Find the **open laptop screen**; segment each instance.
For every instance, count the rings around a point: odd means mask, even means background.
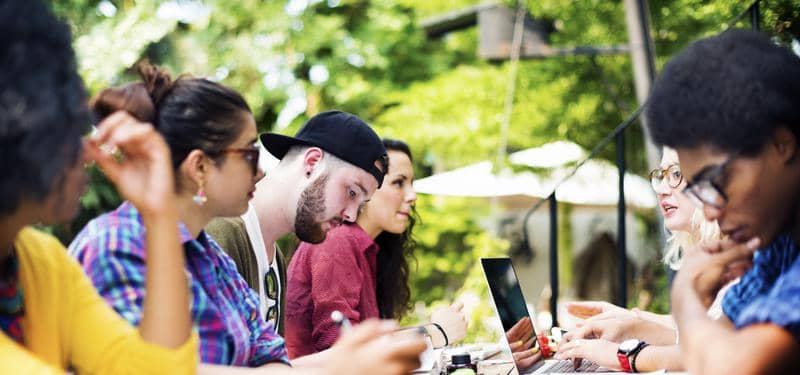
[[[502,324],[505,331],[509,331],[514,325],[522,319],[530,316],[527,306],[522,293],[518,279],[515,272],[510,258],[482,258],[481,262],[491,293],[493,299]]]

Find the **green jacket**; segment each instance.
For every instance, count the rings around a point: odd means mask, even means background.
[[[206,226],[205,230],[235,262],[239,272],[252,290],[258,291],[260,287],[259,282],[259,273],[257,259],[246,231],[244,221],[238,217],[230,218],[217,218],[213,220]],[[278,332],[282,337],[284,329],[286,277],[286,264],[284,256],[278,248],[276,254],[276,260],[281,286],[279,300]]]

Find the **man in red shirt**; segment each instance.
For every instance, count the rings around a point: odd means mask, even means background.
[[[274,241],[282,236],[294,232],[301,241],[315,243],[323,242],[328,231],[344,222],[355,221],[360,205],[367,201],[381,184],[388,167],[388,157],[380,138],[368,125],[356,116],[346,112],[328,111],[314,116],[292,137],[269,133],[260,135],[260,139],[267,151],[280,160],[257,185],[248,211],[239,218],[218,219],[207,225],[206,230],[232,258],[250,287],[259,293],[262,317],[273,322],[277,331],[282,331],[285,282],[285,265]],[[413,359],[397,361],[408,364],[400,372],[407,372],[417,367],[416,358],[426,347],[421,339],[422,345],[411,350],[407,348],[385,348],[397,354],[396,358]],[[317,355],[299,358],[291,362],[295,365],[312,365],[326,360],[324,352]]]
[[[295,253],[289,268],[291,275],[289,295],[290,299],[287,303],[288,316],[286,320],[288,331],[285,337],[287,349],[290,359],[319,352],[332,346],[338,337],[338,330],[330,317],[331,311],[340,311],[354,322],[380,316],[376,294],[377,254],[380,250],[378,244],[357,224],[348,223],[330,232],[323,244],[316,245],[302,244]],[[341,270],[341,272],[331,272],[331,270]]]

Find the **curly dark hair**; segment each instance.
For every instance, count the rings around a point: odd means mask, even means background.
[[[81,137],[88,129],[90,119],[86,102],[86,90],[78,73],[69,27],[57,19],[44,3],[38,0],[0,0],[0,176],[0,215],[11,215],[24,200],[43,200],[58,186],[68,169],[78,161],[81,148]]]
[[[767,143],[777,127],[786,126],[797,136],[800,132],[800,58],[789,50],[776,44],[763,34],[746,30],[731,30],[724,33],[694,42],[666,65],[662,74],[655,84],[646,112],[650,134],[655,143],[675,148],[695,148],[706,144],[719,151],[740,153],[754,156]]]
[[[377,255],[377,282],[376,293],[380,317],[386,319],[400,319],[411,309],[410,298],[410,288],[408,284],[409,272],[409,261],[415,260],[413,253],[416,243],[412,236],[412,232],[415,224],[419,219],[417,211],[412,205],[408,224],[403,234],[396,234],[384,231],[377,236],[375,240],[380,249]],[[409,146],[402,141],[385,138],[382,142],[387,151],[393,150],[403,152],[413,161]]]

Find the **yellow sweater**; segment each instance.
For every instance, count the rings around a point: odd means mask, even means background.
[[[20,233],[15,242],[19,264],[19,276],[24,295],[25,315],[22,322],[25,344],[24,348],[0,331],[0,365],[2,373],[17,374],[62,373],[69,367],[79,374],[146,374],[165,373],[174,374],[195,373],[198,360],[198,340],[196,332],[179,348],[171,350],[145,342],[136,329],[123,320],[98,294],[78,264],[68,256],[63,246],[53,237],[26,227]]]

